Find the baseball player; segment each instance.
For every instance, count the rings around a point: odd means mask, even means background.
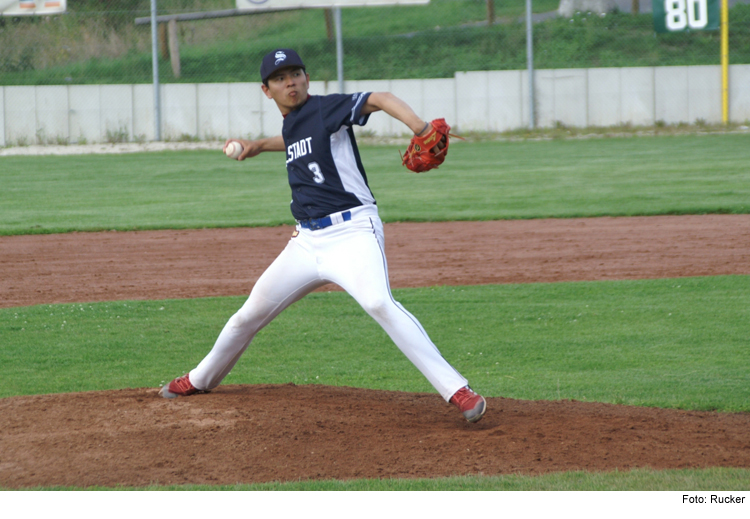
[[[469,422],[480,421],[486,410],[486,400],[470,389],[466,379],[444,359],[416,318],[394,299],[390,289],[384,246],[383,225],[361,161],[352,126],[366,124],[371,113],[381,110],[405,124],[416,134],[429,134],[432,125],[420,119],[406,103],[390,93],[364,93],[312,96],[308,94],[309,76],[299,55],[292,49],[278,49],[265,56],[260,69],[263,93],[274,101],[284,118],[282,135],[258,140],[239,140],[244,149],[237,160],[243,160],[263,152],[285,152],[288,178],[292,194],[291,211],[298,225],[286,247],[256,282],[245,304],[227,322],[209,353],[192,371],[161,388],[160,395],[166,398],[191,395],[217,387],[234,366],[257,333],[286,308],[315,289],[329,283],[336,283],[349,293],[387,333],[397,346],[428,380],[445,400],[455,405]],[[436,149],[448,146],[445,140]]]

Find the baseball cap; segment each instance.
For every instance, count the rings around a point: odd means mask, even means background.
[[[264,82],[275,72],[280,69],[288,67],[299,67],[305,70],[305,66],[297,52],[291,49],[277,49],[267,54],[263,59],[260,71],[262,81]]]

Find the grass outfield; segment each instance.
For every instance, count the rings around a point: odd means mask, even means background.
[[[678,279],[396,289],[395,296],[420,320],[445,357],[484,395],[534,400],[571,399],[656,407],[737,412],[750,412],[750,362],[746,341],[750,333],[750,275]],[[209,350],[227,319],[245,301],[242,297],[179,300],[47,305],[0,310],[0,362],[4,371],[0,381],[0,397],[138,387],[156,387],[195,366]],[[346,293],[313,293],[284,312],[257,336],[252,346],[225,380],[225,384],[321,384],[428,393],[434,390],[368,315]]]
[[[722,135],[509,142],[456,142],[450,147],[451,158],[437,170],[421,175],[410,174],[400,165],[399,146],[374,146],[362,148],[363,160],[384,221],[494,220],[523,218],[669,214],[750,213],[750,134],[726,134]],[[241,163],[226,159],[219,150],[128,154],[122,155],[30,156],[0,156],[0,234],[19,234],[103,230],[263,226],[293,223],[288,207],[289,192],[282,154],[267,153]]]

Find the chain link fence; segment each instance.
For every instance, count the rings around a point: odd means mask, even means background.
[[[449,78],[458,71],[517,70],[526,68],[525,0],[502,2],[490,0],[432,0],[430,5],[341,9],[345,79]],[[152,83],[151,30],[149,23],[137,24],[136,19],[150,17],[150,0],[69,0],[67,14],[44,17],[0,17],[0,85],[129,84]],[[159,24],[160,83],[257,82],[260,58],[275,46],[294,47],[300,52],[315,80],[335,81],[337,77],[335,31],[330,9],[255,14]],[[720,63],[720,31],[698,31],[669,34],[656,34],[649,5],[640,5],[637,0],[619,0],[618,10],[602,15],[582,11],[566,17],[558,15],[559,0],[534,0],[534,64],[537,69],[685,65],[715,65]],[[750,4],[735,0],[730,10],[730,63],[750,63]],[[158,16],[230,10],[236,8],[232,0],[158,0]]]

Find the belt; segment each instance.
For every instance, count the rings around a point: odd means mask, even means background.
[[[299,220],[298,222],[301,227],[312,230],[316,230],[323,229],[330,226],[352,220],[351,219],[351,211],[346,211],[334,214],[320,218],[311,218],[303,220]]]

